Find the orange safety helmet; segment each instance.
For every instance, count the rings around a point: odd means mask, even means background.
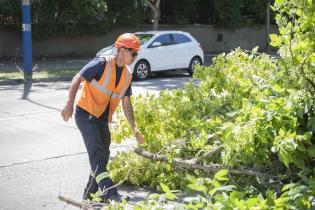
[[[117,38],[117,39],[115,43],[115,47],[118,48],[123,47],[127,48],[131,48],[137,50],[137,51],[140,50],[140,42],[138,38],[138,37],[133,34],[129,33],[125,33],[121,35]]]

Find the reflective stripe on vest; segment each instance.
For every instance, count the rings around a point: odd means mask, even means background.
[[[112,97],[110,98],[117,98],[121,99],[123,98],[126,91],[129,85],[130,76],[127,71],[126,74],[126,82],[123,88],[120,93],[111,93],[113,92],[109,90],[104,87],[105,86],[107,86],[109,82],[110,76],[112,72],[112,62],[109,62],[110,65],[109,65],[106,76],[104,82],[104,86],[100,85],[94,78],[91,82],[92,85],[101,92],[110,96]]]
[[[83,109],[87,111],[94,116],[99,117],[105,110],[108,105],[109,107],[108,122],[112,122],[112,116],[116,109],[120,101],[124,96],[131,82],[132,78],[132,74],[128,67],[124,65],[122,71],[120,80],[117,85],[115,80],[116,76],[116,67],[114,58],[107,58],[105,68],[100,80],[96,81],[94,78],[91,82],[85,82],[82,89],[81,95],[78,101],[77,105]]]
[[[92,85],[101,92],[110,96],[112,93],[112,91],[108,90],[103,86],[102,86],[99,84],[97,82],[94,78],[91,82]]]
[[[108,86],[110,77],[112,73],[112,60],[110,60],[109,64],[110,64],[108,68],[108,69],[105,80],[104,81],[104,86]]]
[[[126,82],[122,90],[121,89],[121,93],[115,93],[111,95],[111,98],[117,98],[122,99],[124,96],[127,89],[129,85],[130,75],[126,72],[127,73],[126,78]]]

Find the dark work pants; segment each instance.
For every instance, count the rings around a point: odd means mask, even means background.
[[[82,135],[87,151],[89,158],[91,169],[92,174],[90,174],[86,188],[84,194],[84,200],[89,193],[95,193],[98,189],[103,190],[108,188],[114,185],[112,181],[109,177],[103,178],[101,180],[97,180],[98,175],[107,172],[107,166],[109,158],[110,153],[109,146],[110,148],[111,137],[108,125],[108,123],[101,122],[99,119],[93,117],[87,113],[79,112],[75,112],[75,120],[78,127]],[[118,193],[116,188],[112,188],[105,194],[103,196],[104,199],[108,199],[112,195]],[[98,182],[97,184],[96,179]]]

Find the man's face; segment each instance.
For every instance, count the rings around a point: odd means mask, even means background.
[[[134,50],[136,49],[128,48],[122,48],[124,54],[124,58],[125,64],[129,65],[133,63],[136,58],[138,54],[138,51]]]

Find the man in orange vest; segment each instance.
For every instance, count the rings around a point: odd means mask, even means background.
[[[72,80],[67,103],[61,113],[62,116],[65,121],[72,117],[75,98],[81,82],[83,83],[82,92],[76,105],[75,114],[75,121],[81,133],[88,153],[91,171],[87,185],[84,192],[83,199],[92,199],[90,193],[95,193],[99,189],[103,191],[102,200],[106,202],[113,200],[120,202],[124,199],[129,200],[128,196],[123,196],[119,194],[112,181],[106,168],[108,161],[110,152],[109,150],[111,138],[108,122],[112,122],[112,117],[121,100],[124,113],[135,135],[136,139],[140,144],[144,142],[144,137],[136,126],[134,118],[132,105],[130,101],[132,73],[126,65],[132,64],[137,55],[140,48],[140,43],[138,38],[134,34],[126,33],[119,36],[114,44],[117,49],[117,55],[114,57],[97,57],[92,60],[85,66],[81,70]]]

